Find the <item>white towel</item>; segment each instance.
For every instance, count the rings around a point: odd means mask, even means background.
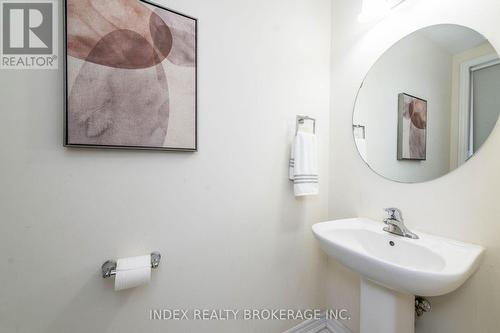
[[[317,195],[319,191],[318,160],[317,139],[315,134],[308,133],[299,131],[295,137],[291,151],[291,157],[289,165],[289,179],[294,182],[294,190],[295,196],[302,196]]]

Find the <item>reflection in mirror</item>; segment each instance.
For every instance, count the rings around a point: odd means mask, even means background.
[[[382,55],[366,76],[358,94],[353,114],[353,133],[359,153],[367,164],[377,173],[391,180],[411,183],[428,181],[442,176],[459,167],[478,151],[494,129],[500,112],[500,61],[496,51],[484,36],[466,27],[446,24],[424,28],[402,39]]]

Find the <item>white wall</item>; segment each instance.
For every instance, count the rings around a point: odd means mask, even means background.
[[[410,228],[483,245],[488,248],[486,258],[479,271],[459,290],[447,296],[430,299],[434,310],[418,322],[417,332],[462,333],[476,332],[487,333],[497,332],[500,325],[500,286],[498,282],[500,278],[500,208],[498,204],[500,193],[500,155],[498,151],[500,143],[500,129],[498,125],[480,152],[463,167],[440,179],[422,184],[400,184],[386,180],[372,172],[362,161],[354,146],[351,126],[352,110],[357,90],[364,76],[379,56],[389,47],[404,36],[425,26],[443,23],[453,23],[468,26],[485,35],[496,48],[500,48],[500,29],[498,25],[499,2],[495,0],[445,0],[437,2],[432,0],[408,0],[383,21],[372,25],[361,25],[355,20],[361,9],[361,0],[333,0],[332,106],[331,121],[330,219],[357,216],[365,216],[380,220],[385,216],[381,208],[395,206],[402,209]],[[332,261],[330,265],[329,290],[330,303],[338,307],[349,306],[354,319],[347,324],[357,332],[359,320],[359,281],[356,275]]]
[[[417,33],[405,38],[390,48],[377,62],[370,70],[359,93],[354,114],[354,123],[366,125],[367,156],[370,167],[382,176],[398,181],[411,182],[427,181],[445,174],[449,171],[450,137],[450,119],[452,55],[421,34]],[[427,100],[428,104],[427,135],[427,159],[423,161],[401,161],[397,159],[398,123],[398,96],[401,92]]]
[[[322,304],[321,277],[325,259],[312,236],[310,224],[327,218],[328,205],[330,0],[253,0],[161,0],[160,4],[199,18],[199,152],[194,154],[66,149],[62,147],[63,82],[62,71],[0,71],[0,331],[13,333],[144,332],[248,332],[279,333],[295,324],[291,322],[149,322],[149,308],[299,308],[316,307]],[[320,141],[321,196],[297,201],[287,178],[288,147],[297,113],[317,116]],[[142,254],[154,250],[161,250],[164,259],[150,286],[115,294],[111,282],[100,278],[100,266],[106,259]]]

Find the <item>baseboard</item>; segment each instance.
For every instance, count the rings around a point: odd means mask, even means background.
[[[288,330],[283,333],[317,333],[327,331],[331,333],[351,333],[353,332],[349,329],[338,320],[322,318],[317,320],[309,320],[302,323]]]

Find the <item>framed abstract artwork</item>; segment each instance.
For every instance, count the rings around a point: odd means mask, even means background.
[[[401,93],[399,96],[398,121],[398,149],[397,156],[398,160],[408,160],[421,161],[426,160],[427,156],[427,101],[423,99],[407,94]]]
[[[65,76],[65,147],[140,149],[190,151],[197,151],[197,19],[142,0],[65,0],[65,47],[66,51]]]

